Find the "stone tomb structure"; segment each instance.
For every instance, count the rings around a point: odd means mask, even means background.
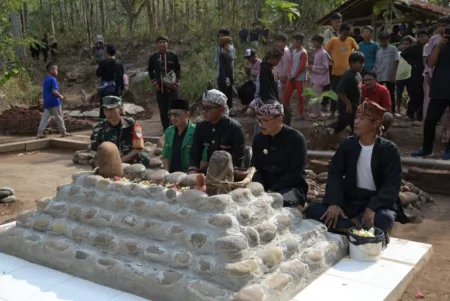
[[[296,209],[282,208],[283,201],[279,194],[266,194],[259,183],[251,183],[245,188],[236,189],[227,194],[209,196],[203,192],[196,190],[179,191],[163,187],[111,181],[91,172],[82,172],[73,175],[73,182],[58,187],[56,196],[37,200],[37,211],[25,212],[18,216],[16,225],[0,234],[0,251],[35,263],[53,268],[79,277],[156,301],[223,301],[227,300],[242,301],[287,301],[347,253],[347,244],[341,237],[327,233],[325,226],[313,221],[303,219],[301,212]]]

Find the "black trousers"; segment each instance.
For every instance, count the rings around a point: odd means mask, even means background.
[[[334,129],[335,133],[335,134],[339,134],[342,131],[348,126],[350,126],[351,130],[351,134],[353,134],[354,130],[354,123],[356,115],[356,108],[353,108],[353,112],[351,113],[339,113],[338,117],[336,122],[329,125],[329,127]]]
[[[343,76],[332,75],[331,80],[331,87],[332,91],[336,92],[337,87],[339,84],[342,77]],[[330,111],[333,113],[335,113],[337,109],[337,103],[335,100],[331,99],[330,98],[331,103],[330,104]]]
[[[164,131],[170,126],[170,121],[168,115],[169,110],[172,99],[177,98],[178,98],[178,92],[179,91],[175,90],[174,91],[170,91],[162,93],[161,92],[157,92],[157,102],[160,113],[160,117],[162,126]]]
[[[395,83],[387,81],[382,81],[384,82],[379,82],[380,84],[385,86],[388,90],[391,98],[391,107],[392,113],[395,113],[396,109],[395,100]]]
[[[330,98],[326,97],[324,97],[322,101],[322,109],[323,111],[328,104],[329,104],[330,100]],[[322,91],[329,91],[331,88],[331,83],[329,84],[324,86],[324,90]],[[329,77],[331,80],[332,74],[332,65],[330,65],[329,68]]]
[[[412,119],[417,118],[417,120],[421,121],[423,116],[423,111],[424,93],[423,84],[424,78],[422,75],[410,78],[409,84],[408,82],[409,87],[408,91],[409,95],[409,100],[407,110],[407,116]]]
[[[277,192],[281,194],[283,198],[284,202],[283,203],[283,207],[296,207],[300,205],[304,206],[306,199],[305,194],[299,189],[295,187],[291,188],[285,188]]]
[[[432,98],[430,99],[424,124],[423,134],[424,138],[422,147],[426,151],[432,152],[435,137],[435,133],[436,127],[442,116],[447,107],[450,107],[450,95],[448,99],[438,99]],[[447,143],[446,151],[450,151],[450,144]]]
[[[227,106],[231,109],[233,105],[233,89],[231,85],[229,86],[228,86],[225,84],[218,81],[218,87],[220,91],[226,95],[227,99]]]
[[[388,209],[380,209],[376,211],[374,221],[374,226],[382,230],[383,232],[388,233],[392,227],[395,222],[397,215],[395,211]],[[313,204],[307,207],[305,214],[306,218],[313,219],[323,223],[320,219],[327,210],[329,205],[319,204]],[[346,219],[339,217],[336,227],[329,230],[342,230],[350,228],[355,226],[350,219],[357,218],[361,222],[362,220],[363,212],[355,216],[351,216],[348,212],[343,212],[347,215],[348,219]]]
[[[409,91],[409,79],[404,79],[406,80],[400,80],[396,81],[396,101],[397,107],[401,107],[403,100],[403,94],[405,87],[409,96],[411,94]],[[400,113],[399,111],[398,113]]]

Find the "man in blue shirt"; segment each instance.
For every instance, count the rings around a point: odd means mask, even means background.
[[[55,121],[60,132],[62,137],[70,136],[69,135],[66,130],[64,122],[61,104],[61,100],[65,97],[59,92],[58,83],[56,78],[58,74],[58,67],[56,63],[49,63],[46,67],[47,73],[48,73],[44,80],[43,87],[44,112],[41,119],[38,131],[37,138],[45,138],[44,131],[48,124],[51,117],[55,115]]]
[[[363,41],[359,43],[359,51],[363,53],[365,56],[365,60],[364,71],[369,71],[373,70],[374,67],[376,62],[376,54],[379,49],[379,45],[375,42],[372,40],[373,28],[370,26],[365,26],[363,29]]]

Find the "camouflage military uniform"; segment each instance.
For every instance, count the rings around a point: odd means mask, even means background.
[[[134,149],[144,149],[144,140],[142,130],[139,124],[130,117],[121,117],[121,123],[117,126],[111,126],[106,119],[97,124],[94,128],[91,137],[91,149],[96,152],[98,147],[102,142],[108,141],[117,145],[121,156],[122,157],[126,155]],[[141,163],[147,168],[149,168],[149,157],[148,153],[141,151],[128,163]]]

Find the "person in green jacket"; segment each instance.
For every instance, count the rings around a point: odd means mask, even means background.
[[[170,172],[175,172],[179,171],[187,173],[189,167],[190,153],[193,141],[193,136],[196,125],[190,121],[189,102],[183,99],[172,99],[168,115],[172,125],[165,130],[165,139],[162,156],[163,160],[164,168]],[[204,151],[202,159],[202,164],[207,165],[206,158],[206,152]]]

